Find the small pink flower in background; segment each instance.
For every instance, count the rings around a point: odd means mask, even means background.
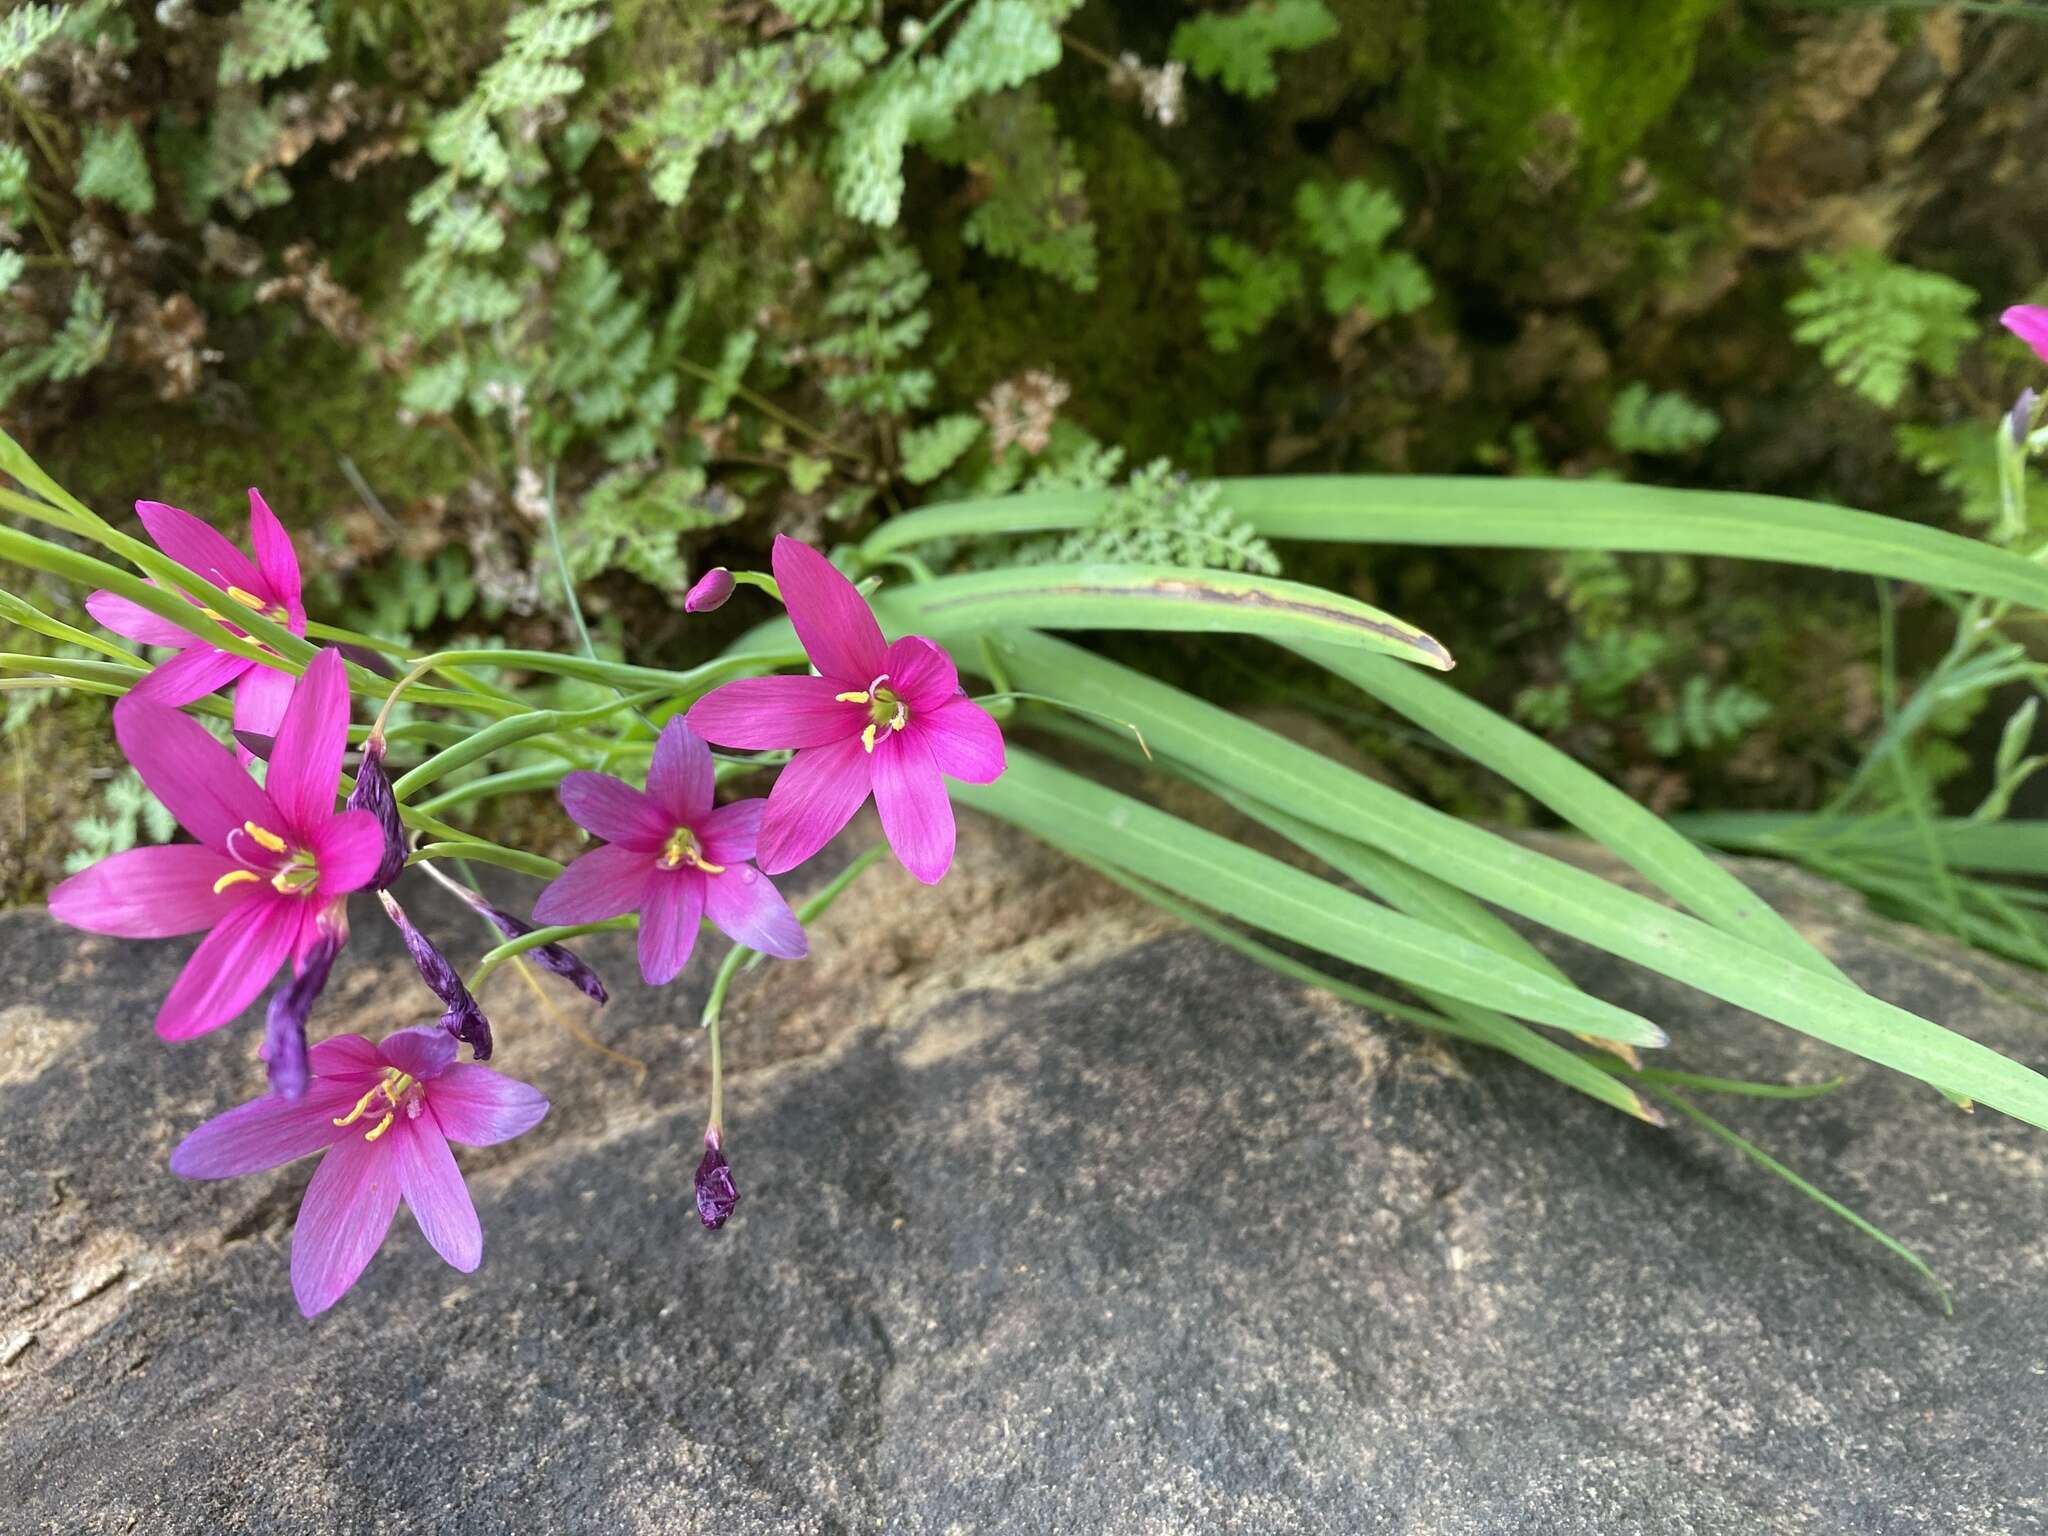
[[[2048,361],[2048,306],[2020,305],[2007,308],[2000,317],[2002,325],[2025,342],[2043,361]]]
[[[455,1063],[457,1041],[439,1027],[399,1030],[375,1045],[357,1034],[333,1037],[312,1046],[310,1088],[296,1101],[271,1093],[230,1110],[194,1129],[171,1154],[170,1167],[183,1178],[214,1179],[271,1169],[326,1148],[302,1201],[293,1237],[290,1277],[300,1310],[309,1318],[332,1306],[356,1281],[385,1238],[402,1197],[434,1251],[461,1272],[474,1271],[483,1253],[480,1222],[448,1143],[482,1147],[511,1139],[537,1126],[548,1110],[547,1100],[533,1088],[478,1065]]]
[[[236,730],[266,736],[275,734],[294,684],[290,674],[215,648],[142,606],[108,591],[95,591],[84,605],[104,627],[138,643],[178,648],[180,655],[153,671],[133,695],[171,706],[183,705],[236,682],[233,717]],[[303,637],[307,627],[300,568],[289,536],[257,490],[250,488],[251,542],[256,556],[253,561],[208,524],[181,509],[153,501],[138,501],[136,510],[152,540],[167,555],[226,590],[241,603]],[[238,634],[232,613],[215,616]]]
[[[347,932],[336,906],[371,880],[385,854],[385,836],[373,814],[334,808],[349,711],[344,665],[336,652],[324,649],[308,666],[279,722],[265,789],[197,721],[150,700],[130,695],[114,711],[115,736],[131,764],[196,843],[138,848],[112,856],[63,881],[50,893],[49,909],[59,920],[87,931],[127,938],[155,938],[207,931],[159,1010],[155,1028],[165,1039],[187,1039],[231,1021],[261,992],[289,957],[301,973],[316,951]]]
[[[714,809],[715,776],[710,750],[680,717],[666,723],[655,745],[645,793],[612,776],[586,771],[567,774],[560,787],[561,802],[573,820],[607,843],[577,858],[542,892],[534,907],[534,921],[547,925],[589,923],[639,911],[638,952],[642,976],[651,985],[665,984],[681,971],[690,957],[702,917],[740,943],[778,958],[802,958],[808,945],[794,915],[774,885],[748,861],[753,860],[764,802],[754,798]]]
[[[980,784],[993,781],[1005,768],[1003,737],[993,717],[965,696],[948,653],[927,639],[911,635],[886,645],[871,610],[852,584],[818,552],[789,537],[776,538],[773,570],[795,631],[819,676],[771,676],[729,682],[699,700],[687,713],[691,726],[710,742],[745,750],[799,749],[773,786],[761,824],[759,863],[770,875],[792,868],[821,849],[873,794],[885,834],[898,859],[922,883],[937,883],[951,866],[956,826],[942,775]]]
[[[686,612],[695,613],[715,610],[726,602],[734,590],[735,583],[730,571],[722,567],[716,567],[705,573],[690,589],[686,596],[684,605]]]

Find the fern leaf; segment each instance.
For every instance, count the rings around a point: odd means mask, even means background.
[[[133,122],[122,118],[111,129],[95,122],[86,127],[76,175],[75,191],[79,198],[106,201],[132,215],[146,215],[155,208],[156,194],[145,154]]]
[[[1334,315],[1360,309],[1378,318],[1409,313],[1428,304],[1434,293],[1428,275],[1410,254],[1384,250],[1385,241],[1403,220],[1403,209],[1389,191],[1353,180],[1332,188],[1308,182],[1296,191],[1296,218],[1308,242],[1328,259],[1321,286],[1325,306]]]
[[[1873,250],[1838,255],[1810,254],[1804,259],[1810,286],[1789,299],[1786,309],[1800,320],[1793,338],[1818,347],[1823,361],[1840,383],[1887,410],[1898,403],[1916,367],[1940,378],[1954,374],[1962,347],[1978,335],[1978,327],[1968,316],[1977,296],[1973,289],[1944,276],[1891,262]]]
[[[1321,0],[1256,0],[1236,13],[1204,15],[1181,23],[1175,30],[1169,49],[1170,57],[1184,62],[1201,79],[1214,80],[1227,90],[1252,99],[1271,95],[1278,85],[1274,56],[1283,52],[1300,51],[1338,36],[1338,22]]]
[[[48,40],[56,34],[68,17],[65,5],[32,3],[18,6],[0,19],[0,77],[11,77],[30,61]]]
[[[1212,349],[1224,353],[1234,352],[1242,342],[1260,332],[1278,312],[1301,293],[1302,275],[1298,262],[1283,255],[1266,256],[1234,239],[1220,236],[1209,241],[1208,253],[1218,269],[1199,281],[1196,289],[1202,304],[1202,323]]]
[[[1697,405],[1680,392],[1653,393],[1647,384],[1635,380],[1619,391],[1611,408],[1608,431],[1611,444],[1621,453],[1660,454],[1684,453],[1711,441],[1720,431],[1720,420],[1714,412]]]
[[[967,452],[981,435],[984,423],[973,414],[955,414],[942,417],[923,427],[905,432],[901,440],[903,477],[914,484],[929,484],[943,474]]]
[[[330,52],[311,0],[246,0],[231,23],[218,63],[218,81],[225,86],[265,81],[326,60]]]

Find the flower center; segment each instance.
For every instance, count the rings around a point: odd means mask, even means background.
[[[282,603],[267,603],[263,598],[240,587],[230,585],[224,589],[235,601],[275,623],[283,624],[289,622],[289,613]],[[237,633],[243,633],[223,615],[210,608],[202,607],[201,611],[206,616],[226,626]]]
[[[374,1142],[388,1130],[401,1110],[411,1119],[417,1119],[424,1106],[425,1089],[421,1082],[396,1068],[386,1067],[380,1081],[364,1094],[346,1116],[333,1118],[331,1123],[339,1127],[351,1126],[374,1112],[380,1101],[385,1107],[381,1117],[373,1127],[364,1133],[364,1140]]]
[[[880,674],[864,689],[835,694],[835,701],[869,705],[870,722],[860,735],[865,751],[872,754],[875,749],[877,731],[884,726],[893,731],[902,731],[910,718],[908,706],[895,692],[881,685],[887,681],[887,674]]]
[[[252,821],[248,821],[228,835],[228,852],[244,867],[224,873],[212,886],[216,895],[235,885],[267,879],[274,889],[284,895],[309,895],[316,889],[320,877],[313,851],[288,844],[284,838]],[[245,838],[255,849],[244,849],[239,840]]]
[[[659,861],[660,868],[673,869],[686,864],[710,875],[725,873],[725,866],[712,863],[705,858],[694,833],[688,827],[677,827],[664,845]]]

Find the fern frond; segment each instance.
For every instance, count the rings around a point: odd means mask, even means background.
[[[1940,378],[1954,374],[1962,347],[1978,335],[1978,326],[1968,315],[1977,298],[1975,291],[1951,278],[1891,262],[1875,251],[1861,250],[1838,256],[1816,253],[1804,257],[1810,285],[1787,301],[1787,310],[1801,321],[1793,333],[1795,339],[1818,347],[1823,361],[1842,384],[1887,410],[1898,403],[1916,366]]]
[[[106,201],[132,215],[146,215],[155,208],[156,193],[147,160],[133,121],[120,119],[110,128],[99,123],[88,124],[84,132],[74,189],[79,198]]]
[[[325,61],[329,55],[328,44],[310,0],[246,0],[229,25],[228,38],[219,57],[218,81],[225,86],[266,81],[303,67]]]
[[[1653,393],[1647,384],[1637,380],[1625,386],[1615,397],[1610,413],[1608,432],[1611,444],[1621,453],[1672,454],[1687,452],[1712,440],[1720,431],[1720,420],[1714,412],[1697,405],[1680,392]]]
[[[1279,85],[1275,65],[1276,54],[1303,50],[1338,36],[1338,22],[1321,0],[1255,0],[1233,15],[1207,14],[1181,23],[1175,30],[1169,49],[1170,57],[1184,62],[1199,78],[1216,81],[1226,90],[1252,99],[1270,95]]]

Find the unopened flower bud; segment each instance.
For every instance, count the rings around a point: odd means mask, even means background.
[[[2029,387],[2022,391],[2011,410],[2008,419],[2009,428],[2013,442],[2016,447],[2024,448],[2031,430],[2035,411],[2039,401],[2039,395],[2033,388]]]
[[[264,1038],[258,1054],[266,1063],[270,1089],[284,1100],[296,1100],[304,1095],[310,1076],[306,1024],[311,1008],[323,990],[333,964],[348,935],[343,906],[337,904],[318,919],[318,937],[294,976],[274,993],[267,1011]]]
[[[380,893],[391,885],[404,869],[407,857],[406,837],[389,780],[383,766],[385,744],[382,736],[373,734],[364,745],[354,787],[347,801],[348,808],[368,811],[377,818],[384,832],[385,846],[383,857],[368,885]]]
[[[471,1046],[474,1059],[488,1059],[494,1046],[488,1020],[452,964],[431,940],[411,923],[403,909],[388,891],[379,890],[379,898],[401,937],[423,981],[443,1004],[442,1028]]]
[[[723,1152],[719,1133],[715,1129],[705,1132],[705,1154],[695,1173],[695,1201],[700,1218],[706,1230],[718,1230],[730,1216],[741,1198],[732,1178],[729,1163]]]
[[[735,583],[730,571],[722,567],[716,567],[705,573],[690,589],[684,601],[685,612],[696,613],[714,610],[720,607],[727,601],[734,589]]]

